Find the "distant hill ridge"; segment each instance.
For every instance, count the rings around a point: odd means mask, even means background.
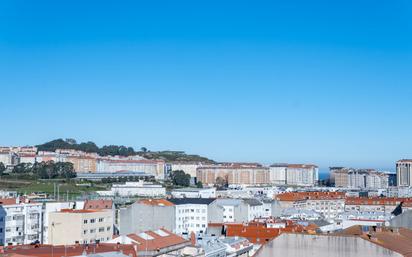
[[[36,146],[38,149],[38,151],[50,151],[54,152],[57,149],[70,149],[82,151],[89,153],[97,153],[102,156],[115,155],[123,156],[127,156],[138,155],[143,157],[147,159],[161,159],[167,162],[192,162],[215,163],[215,161],[203,156],[187,154],[183,151],[150,151],[145,147],[141,147],[139,151],[135,151],[133,147],[129,147],[121,145],[106,145],[99,147],[92,141],[77,143],[76,139],[66,139],[64,140],[60,138]]]

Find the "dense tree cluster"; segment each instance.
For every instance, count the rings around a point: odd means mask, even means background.
[[[181,170],[175,170],[177,171],[172,171],[171,176],[172,183],[177,186],[182,186],[186,187],[190,186],[190,175],[185,173]]]
[[[1,162],[0,163],[0,175],[4,174],[3,173],[6,169],[5,165]]]
[[[228,179],[227,175],[225,178],[219,176],[218,178],[217,176],[215,183],[215,187],[219,190],[223,189],[228,188],[229,184],[228,186]]]
[[[90,153],[97,153],[102,156],[115,155],[126,156],[135,155],[137,154],[132,147],[121,146],[113,145],[106,145],[100,148],[93,142],[89,141],[87,142],[83,142],[78,144],[75,139],[67,139],[65,140],[61,139],[57,139],[37,146],[39,151],[54,151],[57,149],[70,149],[82,151]]]
[[[30,174],[42,179],[50,179],[61,178],[68,179],[76,177],[76,173],[74,170],[73,164],[69,162],[59,162],[47,161],[49,162],[34,163],[36,164],[26,163],[21,163],[17,165],[13,168],[12,172],[16,174]]]

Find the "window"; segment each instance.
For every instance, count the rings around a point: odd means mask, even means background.
[[[107,228],[107,231],[110,231],[111,229],[111,227],[109,225]]]
[[[90,229],[90,233],[95,233],[96,231],[96,229]]]
[[[104,227],[100,227],[102,228],[99,228],[99,232],[104,232],[105,231]]]
[[[104,220],[104,218],[99,218],[99,222],[103,222]]]
[[[83,233],[84,235],[87,234],[87,230],[84,230]]]
[[[82,222],[85,224],[89,223],[88,222],[88,220],[86,219]]]
[[[90,223],[95,223],[95,219],[90,219]]]

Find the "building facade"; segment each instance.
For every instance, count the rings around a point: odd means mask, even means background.
[[[53,212],[49,214],[48,233],[48,240],[51,245],[69,245],[78,243],[85,244],[109,241],[113,235],[113,221],[114,219],[112,210],[83,210],[63,209],[57,212]]]
[[[412,160],[410,159],[403,159],[405,160],[400,160],[396,163],[397,181],[397,186],[406,186],[411,187],[412,185]]]
[[[269,168],[258,165],[252,165],[232,164],[226,165],[201,166],[197,168],[197,180],[202,182],[204,184],[211,185],[215,184],[217,179],[220,178],[226,181],[230,185],[245,185],[266,184],[270,184],[269,175]]]
[[[121,235],[126,235],[132,233],[139,233],[143,231],[151,230],[155,230],[159,228],[164,228],[171,231],[175,231],[175,208],[173,203],[165,199],[143,199],[137,201],[131,205],[125,208],[121,208],[119,214],[119,230]]]
[[[0,245],[14,245],[29,244],[37,241],[41,243],[42,237],[42,219],[43,221],[42,203],[31,203],[22,198],[16,198],[0,199]]]
[[[175,205],[175,227],[176,233],[181,234],[185,233],[190,234],[191,232],[198,233],[202,233],[206,231],[209,222],[208,218],[209,208],[210,204],[216,200],[212,198],[173,198],[168,200]]]

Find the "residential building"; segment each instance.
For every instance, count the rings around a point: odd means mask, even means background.
[[[85,155],[73,155],[67,157],[67,162],[73,163],[73,167],[76,173],[86,173],[90,172],[93,173],[97,171],[97,159],[98,158]]]
[[[270,176],[269,174],[270,183],[277,185],[285,185],[287,181],[286,182],[286,178],[287,168],[288,164],[274,164],[269,167]]]
[[[110,191],[97,191],[98,194],[104,196],[114,196],[129,197],[133,196],[156,197],[164,197],[166,194],[166,188],[161,185],[150,183],[152,182],[145,182],[143,180],[136,182],[125,182],[125,184],[113,184]]]
[[[32,203],[24,198],[20,197],[15,198],[10,198],[0,199],[0,245],[14,245],[29,244],[38,241],[39,243],[42,239],[42,222],[43,218],[42,211],[42,203]]]
[[[252,165],[248,164],[248,165],[243,164],[231,163],[232,164],[227,164],[204,166],[197,168],[197,180],[201,182],[206,185],[214,185],[219,177],[224,180],[230,185],[247,185],[266,184],[270,184],[269,175],[269,168],[256,164]]]
[[[412,159],[402,159],[404,160],[400,160],[396,163],[397,181],[397,186],[406,186],[411,187],[412,185]]]
[[[389,187],[389,176],[386,172],[381,172],[371,169],[362,169],[344,168],[339,169],[334,171],[335,177],[335,186],[338,187],[348,188],[369,189],[385,189]]]
[[[48,235],[49,236],[47,232],[49,229],[49,217],[50,213],[54,212],[58,212],[62,210],[63,209],[76,209],[76,205],[79,206],[74,202],[45,202],[43,208],[43,231],[42,236],[43,236],[42,240],[39,241],[44,244],[50,244]]]
[[[371,198],[363,197],[347,197],[345,200],[345,211],[369,212],[383,212],[389,214],[402,202],[403,203],[402,208],[405,209],[412,209],[412,198],[403,198],[381,197],[369,197]]]
[[[273,210],[276,205],[276,201],[265,199],[261,201],[256,199],[237,199],[223,198],[219,198],[210,205],[209,212],[209,223],[231,223],[248,222],[256,219],[257,218],[268,218],[272,216]]]
[[[326,219],[331,220],[336,219],[340,214],[344,212],[345,202],[345,193],[341,192],[288,192],[275,196],[284,209],[290,208],[294,208],[300,210],[308,210],[315,211],[323,215]]]
[[[209,222],[208,218],[209,206],[216,200],[212,198],[173,198],[168,200],[175,205],[175,227],[176,233],[181,234],[186,233],[188,234],[192,232],[197,233],[202,233],[206,231]]]
[[[22,153],[18,155],[18,162],[21,163],[28,163],[32,164],[36,163],[37,160],[36,155],[35,153]]]
[[[175,232],[176,220],[175,207],[173,203],[167,200],[163,199],[142,199],[137,201],[131,205],[120,209],[119,216],[119,227],[120,235],[125,235],[134,233],[138,233],[149,230],[155,230],[159,228],[163,228]]]
[[[216,188],[214,187],[206,187],[202,188],[187,188],[175,189],[171,191],[171,193],[172,197],[177,198],[216,198]]]
[[[319,174],[318,166],[310,164],[288,164],[286,171],[286,184],[288,185],[301,186],[315,186],[318,184],[319,178]]]
[[[10,167],[14,166],[18,164],[18,156],[16,153],[9,151],[7,152],[0,152],[0,163],[3,163],[5,167]]]
[[[48,233],[49,243],[52,245],[69,245],[78,243],[85,244],[108,241],[112,238],[113,232],[113,223],[114,219],[112,210],[94,209],[81,210],[69,209],[63,209],[57,212],[53,212],[49,214]]]
[[[245,222],[247,222],[249,217],[248,212],[248,207],[242,199],[219,198],[211,204],[209,215],[209,222],[217,224],[222,223]]]
[[[348,170],[345,168],[341,168],[339,169],[335,169],[334,172],[335,183],[335,187],[342,187],[346,188],[349,187],[349,179]]]

